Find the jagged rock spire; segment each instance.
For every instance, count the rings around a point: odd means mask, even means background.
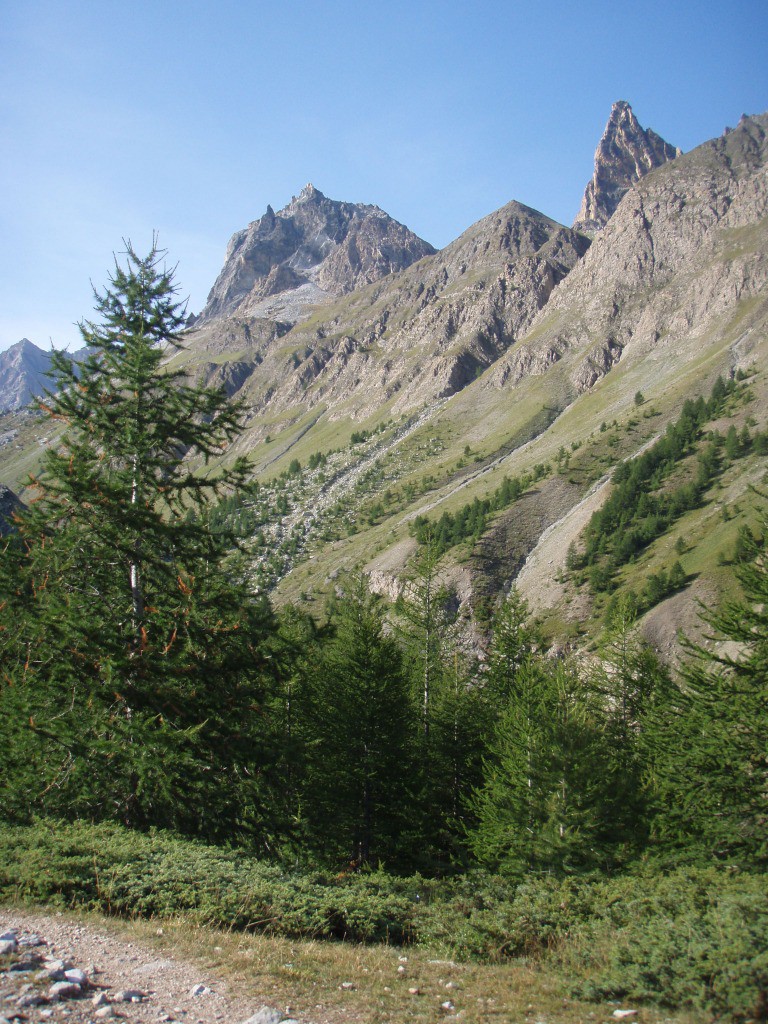
[[[613,104],[609,119],[595,154],[595,168],[593,176],[586,188],[579,213],[573,226],[584,233],[593,234],[602,229],[613,214],[621,199],[631,186],[652,169],[680,155],[682,151],[671,145],[650,129],[642,129],[629,103],[620,100]]]

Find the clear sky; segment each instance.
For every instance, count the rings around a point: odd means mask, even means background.
[[[768,110],[768,0],[642,0],[546,0],[313,0],[4,0],[0,29],[0,350],[25,336],[42,347],[80,344],[75,322],[93,311],[91,284],[102,287],[123,237],[144,254],[156,229],[192,311],[199,312],[224,259],[228,238],[271,205],[279,210],[309,181],[333,199],[376,204],[437,247],[445,245],[478,219],[514,198],[569,225],[575,217],[612,102],[627,99],[641,122],[686,151],[736,123],[741,114]]]

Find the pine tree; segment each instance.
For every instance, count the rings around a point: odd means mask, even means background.
[[[436,691],[440,688],[446,657],[446,642],[450,633],[446,613],[446,595],[438,571],[439,555],[430,531],[428,532],[412,573],[397,604],[401,645],[406,652],[414,687],[414,696],[421,710],[421,726],[425,741],[428,741],[433,719]]]
[[[465,858],[465,837],[467,822],[467,800],[480,779],[485,730],[487,726],[486,706],[481,693],[472,683],[469,667],[456,642],[456,628],[450,614],[450,599],[438,569],[439,549],[428,529],[411,575],[396,607],[397,636],[402,649],[419,726],[415,739],[417,770],[414,777],[413,834],[417,837],[414,847],[418,869],[437,871]]]
[[[304,803],[304,794],[308,765],[308,749],[315,739],[312,723],[312,691],[323,647],[331,631],[329,626],[319,629],[313,618],[299,606],[286,605],[277,612],[277,631],[272,645],[277,666],[276,683],[270,696],[269,710],[270,720],[274,723],[278,774],[281,780],[281,803],[286,817],[282,845],[290,844],[298,850],[306,841],[310,823]]]
[[[600,661],[592,672],[588,685],[598,696],[601,708],[603,742],[601,760],[603,775],[600,803],[601,831],[600,842],[605,863],[624,861],[644,850],[649,835],[648,778],[652,772],[655,739],[653,727],[657,707],[665,700],[671,686],[669,672],[639,635],[635,602],[630,596],[617,600],[609,617],[599,648]]]
[[[100,322],[84,321],[80,326],[88,353],[78,366],[61,353],[53,359],[59,389],[48,393],[41,406],[53,426],[65,428],[45,455],[42,474],[32,482],[39,495],[29,513],[20,518],[18,537],[4,552],[0,586],[14,610],[15,628],[0,635],[5,678],[0,705],[0,726],[13,738],[20,775],[7,779],[15,804],[59,814],[118,819],[137,828],[157,824],[212,836],[259,829],[261,798],[255,781],[262,767],[264,733],[258,726],[266,675],[259,644],[270,628],[268,608],[225,570],[230,538],[206,527],[205,504],[213,489],[237,484],[245,470],[239,463],[213,485],[200,470],[211,456],[223,456],[239,430],[239,413],[218,391],[193,384],[161,365],[167,352],[182,347],[177,334],[184,322],[171,272],[162,267],[163,255],[155,245],[143,259],[128,244],[125,267],[116,262],[108,287],[95,298]]]
[[[467,861],[466,833],[473,820],[470,802],[472,791],[482,783],[482,759],[486,748],[489,719],[486,695],[476,681],[467,659],[455,647],[451,656],[443,666],[439,677],[440,683],[433,695],[430,733],[427,739],[423,734],[417,734],[421,782],[418,819],[414,832],[420,835],[420,850],[424,855],[416,865],[434,870],[443,870]]]
[[[537,626],[532,622],[528,605],[514,586],[498,608],[492,624],[492,639],[489,655],[489,663],[486,688],[491,703],[503,707],[514,690],[517,673],[542,643]]]

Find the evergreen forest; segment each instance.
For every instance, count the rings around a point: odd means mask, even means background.
[[[614,600],[595,652],[553,651],[515,589],[497,602],[482,656],[462,644],[440,570],[440,556],[464,538],[478,536],[489,514],[513,503],[534,478],[513,479],[490,498],[435,522],[416,521],[417,555],[399,599],[391,604],[371,591],[364,573],[342,574],[321,616],[294,605],[275,607],[253,585],[241,546],[247,530],[237,498],[249,484],[247,459],[231,457],[243,411],[221,393],[166,368],[164,355],[180,345],[185,311],[159,249],[142,258],[129,246],[81,330],[89,355],[77,365],[58,353],[42,412],[64,430],[34,482],[36,500],[19,513],[0,550],[0,740],[3,749],[0,889],[6,897],[107,907],[112,913],[194,913],[227,927],[250,927],[261,918],[287,934],[371,940],[440,942],[455,956],[545,955],[570,933],[623,935],[604,964],[590,973],[588,996],[648,999],[746,1019],[768,991],[768,907],[768,524],[739,536],[739,597],[702,613],[713,643],[687,644],[681,665],[672,669],[638,638],[637,618],[648,595]],[[570,569],[598,593],[670,522],[701,499],[723,461],[766,443],[762,436],[703,436],[736,385],[720,383],[710,397],[689,401],[661,442],[614,472],[612,497],[590,523]],[[703,438],[707,442],[693,478],[673,488],[662,487],[674,467]],[[196,883],[170,896],[173,863]],[[686,585],[673,566],[659,594]],[[245,910],[256,893],[269,910]],[[705,951],[689,956],[693,933]]]

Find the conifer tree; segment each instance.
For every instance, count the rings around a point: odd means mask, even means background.
[[[401,645],[406,652],[416,701],[420,708],[421,727],[425,742],[428,741],[433,719],[436,693],[440,686],[446,660],[446,646],[450,631],[445,611],[446,595],[438,570],[439,554],[429,531],[404,591],[397,604]]]
[[[212,836],[259,829],[262,798],[255,781],[263,765],[264,732],[257,727],[266,677],[260,647],[271,615],[224,566],[231,539],[205,527],[205,501],[213,489],[240,481],[245,468],[238,464],[214,485],[199,471],[210,457],[223,455],[239,430],[239,411],[216,390],[192,384],[160,364],[178,347],[183,314],[172,278],[155,243],[143,259],[128,244],[124,266],[117,261],[106,290],[95,294],[98,320],[80,323],[88,355],[77,365],[60,353],[53,359],[59,390],[49,392],[41,406],[52,427],[64,426],[46,453],[42,473],[33,482],[38,495],[32,509],[18,521],[18,536],[4,551],[0,586],[14,612],[14,628],[0,634],[5,683],[0,698],[0,726],[15,746],[20,774],[7,780],[14,805],[58,814],[117,819],[137,828],[157,824]]]
[[[654,824],[662,847],[686,858],[697,857],[731,860],[749,867],[765,867],[768,863],[768,528],[764,525],[757,539],[745,531],[740,542],[752,557],[736,569],[744,591],[744,599],[727,601],[720,609],[703,615],[711,630],[709,646],[690,644],[677,689],[660,709],[656,726],[658,757],[654,775],[658,811]]]
[[[603,790],[600,802],[601,842],[605,862],[624,860],[642,851],[648,841],[649,827],[648,784],[655,755],[655,739],[653,727],[657,707],[665,701],[671,685],[669,672],[639,635],[635,602],[631,597],[623,597],[614,605],[599,647],[600,660],[592,672],[588,684],[598,697],[601,708],[603,742],[602,749]]]
[[[396,642],[386,632],[381,600],[369,592],[366,578],[355,573],[343,582],[343,595],[333,604],[333,635],[324,644],[319,664],[307,682],[308,696],[304,729],[307,745],[307,772],[304,788],[304,805],[314,847],[328,864],[357,866],[382,861],[392,865],[409,856],[407,826],[412,814],[410,756],[414,717],[408,684]]]
[[[472,685],[470,668],[456,642],[456,628],[450,614],[450,598],[438,570],[439,553],[429,530],[409,578],[396,607],[397,636],[403,653],[419,727],[415,740],[416,757],[414,821],[418,869],[440,870],[465,857],[468,799],[474,787],[479,784],[487,723],[486,704],[480,691]]]
[[[532,621],[528,604],[513,586],[506,598],[498,607],[492,623],[492,639],[489,655],[489,664],[486,687],[491,704],[503,707],[514,690],[517,673],[541,644],[539,630]]]
[[[442,667],[439,687],[434,691],[429,738],[418,734],[416,747],[419,757],[421,783],[417,832],[421,834],[420,850],[425,855],[416,866],[442,870],[467,861],[466,832],[473,820],[470,799],[472,792],[482,782],[482,759],[486,748],[489,719],[486,695],[473,676],[471,662],[454,647],[452,655]]]
[[[277,628],[272,645],[277,668],[275,685],[270,695],[269,716],[275,730],[276,766],[281,783],[281,803],[286,817],[282,840],[282,846],[290,845],[298,849],[306,842],[311,824],[304,803],[308,762],[308,747],[316,740],[311,720],[313,709],[312,693],[318,665],[322,656],[323,644],[332,632],[329,626],[319,629],[312,616],[300,607],[287,604],[276,613]]]
[[[520,665],[485,762],[485,779],[472,800],[478,823],[470,835],[470,844],[477,858],[488,867],[513,876],[522,876],[528,872],[551,872],[563,874],[586,869],[596,864],[597,807],[599,796],[599,737],[595,712],[573,667],[562,661],[550,663],[539,657],[529,655]]]

